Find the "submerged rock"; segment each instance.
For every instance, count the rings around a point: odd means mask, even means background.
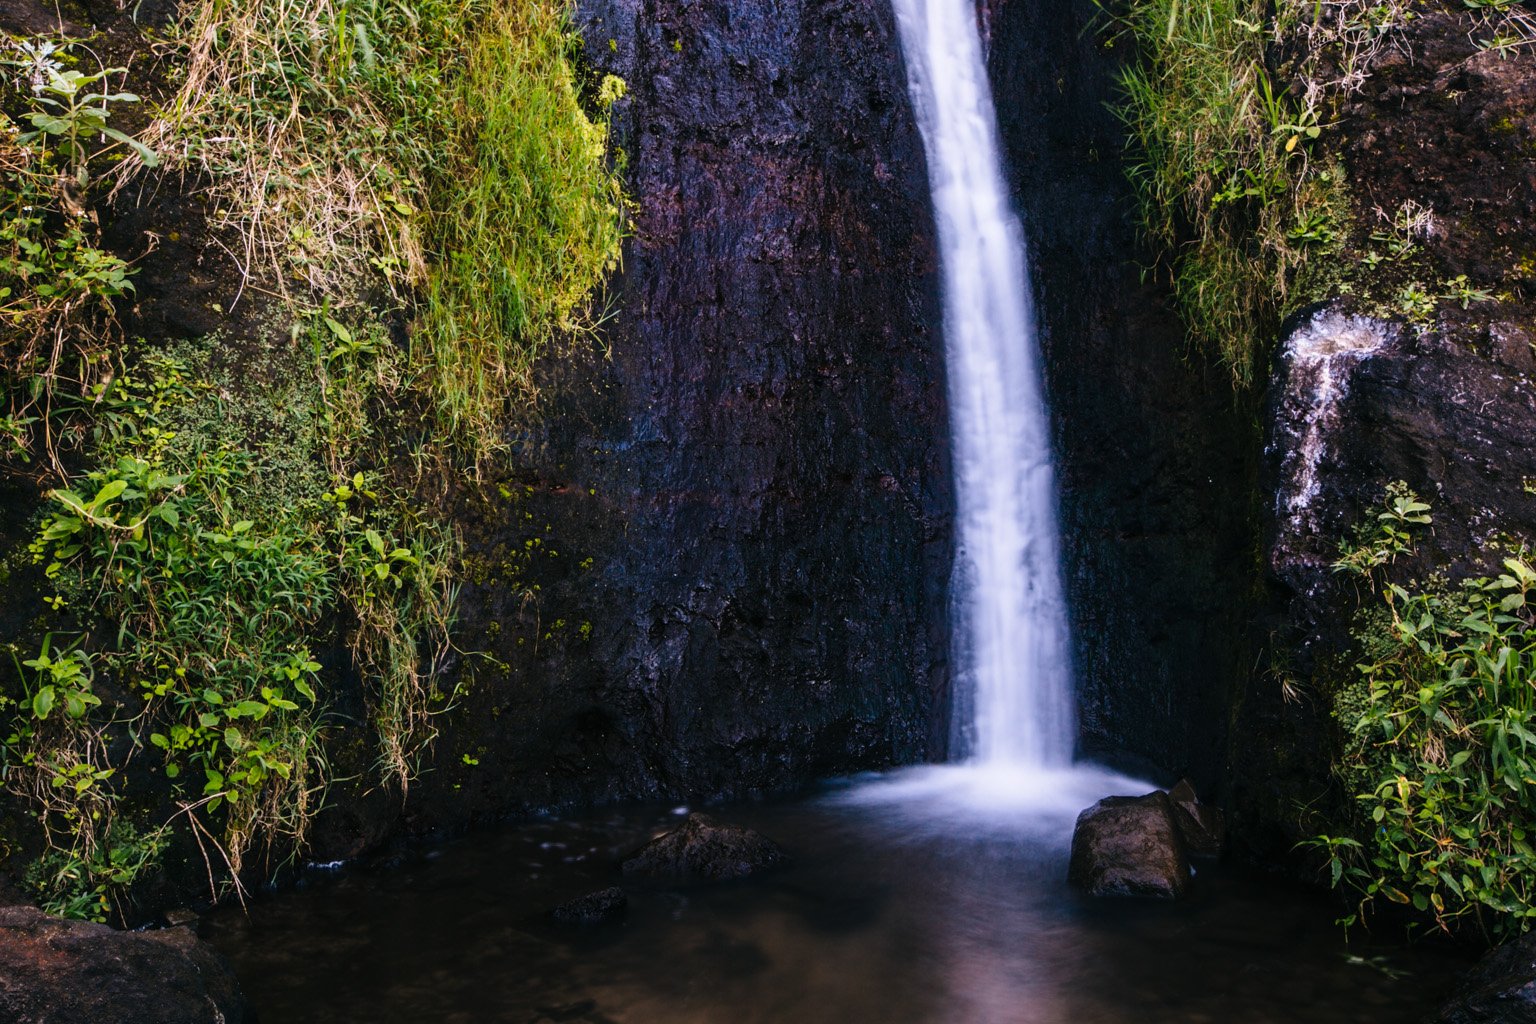
[[[745,877],[788,862],[788,858],[777,844],[753,830],[737,826],[716,824],[709,816],[694,813],[678,828],[654,839],[622,864],[623,874],[671,880],[717,880]]]
[[[1529,934],[1492,952],[1469,972],[1453,997],[1427,1024],[1536,1024],[1536,934]]]
[[[579,925],[591,925],[609,923],[622,919],[628,911],[628,897],[619,887],[611,887],[570,900],[553,909],[550,913],[550,918],[558,924]]]
[[[1185,894],[1191,873],[1167,793],[1158,791],[1141,797],[1107,797],[1081,813],[1077,819],[1072,842],[1069,882],[1094,896],[1176,898]]]
[[[178,928],[140,933],[121,932],[102,925],[52,917],[33,907],[0,907],[0,1020],[13,1024],[240,1024],[248,1018],[237,980],[222,958],[188,929]]]
[[[1182,779],[1168,794],[1175,825],[1188,856],[1199,858],[1218,859],[1224,851],[1226,836],[1225,817],[1220,809],[1201,804],[1191,782]]]

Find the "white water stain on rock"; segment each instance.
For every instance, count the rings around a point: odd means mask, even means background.
[[[1399,336],[1398,326],[1365,316],[1344,314],[1325,308],[1291,333],[1283,348],[1285,390],[1281,400],[1274,444],[1283,449],[1276,512],[1283,527],[1279,553],[1282,561],[1309,561],[1319,531],[1316,504],[1329,451],[1328,439],[1338,426],[1342,406],[1357,366],[1390,346]]]

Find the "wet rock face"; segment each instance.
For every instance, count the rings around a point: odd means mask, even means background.
[[[1168,795],[1160,791],[1141,797],[1108,797],[1081,813],[1074,828],[1068,882],[1092,895],[1102,897],[1141,897],[1175,899],[1186,894],[1191,873]]]
[[[1401,325],[1325,308],[1297,323],[1283,344],[1276,379],[1272,389],[1271,434],[1267,448],[1273,505],[1270,511],[1275,532],[1270,544],[1272,571],[1302,588],[1315,584],[1338,556],[1338,539],[1347,524],[1336,522],[1337,504],[1322,500],[1324,485],[1337,486],[1331,472],[1343,452],[1334,450],[1352,443],[1343,433],[1352,384],[1361,365],[1401,342]]]
[[[1417,557],[1401,562],[1408,576],[1445,566],[1455,575],[1482,569],[1484,554],[1501,534],[1536,536],[1536,497],[1525,489],[1536,476],[1536,455],[1528,443],[1536,424],[1536,368],[1530,345],[1536,337],[1525,324],[1502,320],[1503,311],[1455,312],[1423,329],[1363,317],[1338,306],[1298,319],[1283,344],[1272,387],[1264,491],[1275,496],[1267,518],[1268,569],[1290,600],[1290,613],[1308,636],[1335,640],[1349,617],[1338,613],[1355,595],[1354,587],[1330,571],[1349,529],[1380,507],[1388,483],[1403,480],[1432,506],[1433,527],[1416,537]]]
[[[0,907],[0,1019],[17,1024],[239,1024],[246,1019],[244,1002],[234,975],[219,956],[185,928],[143,933],[119,932],[101,925],[52,918],[31,907]]]
[[[1429,1019],[1429,1024],[1536,1024],[1536,935],[1528,935],[1490,953],[1464,978],[1455,995],[1438,1013]]]
[[[1083,745],[1089,753],[1131,753],[1141,765],[1190,776],[1203,790],[1215,786],[1225,767],[1224,742],[1235,685],[1252,662],[1242,653],[1247,629],[1253,544],[1251,499],[1258,441],[1251,413],[1235,408],[1225,371],[1200,364],[1158,280],[1143,281],[1122,154],[1124,131],[1109,107],[1117,97],[1114,77],[1126,48],[1108,48],[1090,27],[1101,15],[1092,0],[1051,3],[991,0],[991,72],[1015,195],[1029,236],[1049,395],[1057,441],[1066,578],[1075,637]]]
[[[668,881],[721,880],[744,877],[787,863],[788,858],[773,841],[752,830],[732,825],[720,825],[707,815],[691,813],[682,826],[651,841],[621,865],[624,875]]]
[[[620,796],[741,794],[789,788],[816,776],[926,758],[943,736],[950,495],[936,270],[923,157],[906,95],[891,11],[879,1],[697,3],[587,0],[578,13],[594,75],[619,74],[629,85],[618,119],[635,219],[604,340],[609,357],[547,368],[542,423],[521,448],[513,478],[463,514],[474,568],[463,593],[462,636],[497,661],[466,661],[474,680],[444,738],[447,764],[468,753],[479,766],[423,780],[416,822],[430,826],[446,804],[498,811]]]
[[[1271,498],[1265,513],[1265,566],[1273,606],[1264,628],[1284,658],[1285,672],[1304,687],[1303,699],[1285,700],[1277,677],[1264,673],[1238,708],[1238,730],[1248,741],[1234,746],[1234,812],[1247,844],[1278,856],[1309,834],[1297,829],[1295,807],[1326,791],[1337,731],[1326,700],[1355,664],[1350,632],[1363,595],[1352,578],[1330,571],[1350,530],[1379,511],[1388,485],[1402,480],[1432,506],[1433,527],[1416,534],[1416,554],[1398,559],[1392,576],[1410,582],[1443,570],[1453,579],[1484,572],[1501,536],[1536,537],[1536,499],[1525,486],[1536,477],[1536,385],[1528,325],[1502,319],[1507,310],[1451,310],[1425,329],[1368,319],[1341,305],[1297,319],[1283,343],[1271,387],[1263,492]]]

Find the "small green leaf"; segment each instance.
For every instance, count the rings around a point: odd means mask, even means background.
[[[52,686],[43,686],[35,695],[32,702],[33,712],[38,719],[47,719],[55,705],[56,693]]]

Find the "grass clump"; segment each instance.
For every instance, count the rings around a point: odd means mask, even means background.
[[[1387,35],[1407,18],[1406,3],[1368,4],[1360,0],[1282,0],[1274,5],[1258,0],[1219,0],[1196,4],[1183,0],[1131,0],[1112,11],[1112,21],[1136,46],[1141,59],[1122,73],[1120,113],[1129,130],[1135,152],[1131,170],[1146,238],[1168,260],[1176,299],[1195,340],[1226,363],[1238,388],[1250,386],[1283,315],[1318,296],[1330,277],[1308,268],[1333,252],[1349,229],[1350,207],[1344,167],[1325,155],[1331,102],[1344,90],[1358,88]],[[1304,55],[1285,77],[1271,71],[1273,54],[1289,47]]]
[[[534,397],[533,363],[553,339],[591,326],[588,299],[617,264],[626,219],[619,179],[610,157],[608,113],[624,84],[612,76],[600,83],[595,113],[583,107],[575,69],[577,47],[563,3],[296,0],[278,6],[253,0],[210,0],[198,6],[183,34],[188,48],[185,83],[151,136],[213,181],[225,224],[241,233],[247,269],[263,264],[285,290],[302,283],[316,304],[384,280],[398,300],[419,312],[411,369],[450,433],[478,460],[501,448],[499,423],[511,413],[530,411]]]
[[[1470,921],[1488,937],[1504,938],[1528,929],[1536,909],[1536,727],[1536,566],[1525,548],[1509,550],[1494,574],[1416,592],[1382,578],[1386,566],[1411,549],[1411,532],[1430,522],[1429,508],[1404,487],[1396,485],[1374,527],[1347,548],[1335,568],[1367,582],[1378,600],[1357,631],[1361,655],[1355,679],[1334,698],[1334,713],[1346,735],[1337,773],[1356,802],[1353,834],[1319,837],[1312,842],[1328,854],[1332,881],[1357,893],[1362,912],[1383,900],[1417,909],[1448,931]]]

